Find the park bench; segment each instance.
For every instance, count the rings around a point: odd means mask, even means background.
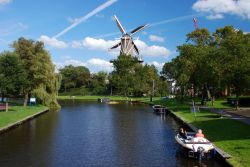
[[[4,104],[0,104],[0,111],[4,111],[2,110],[8,111],[9,107],[8,105]],[[7,108],[6,109],[6,107],[7,107]]]

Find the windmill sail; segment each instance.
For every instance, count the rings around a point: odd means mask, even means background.
[[[124,28],[122,26],[120,22],[116,16],[114,14],[114,18],[116,22],[118,27],[122,33],[122,34],[126,34],[126,32]]]
[[[121,44],[121,42],[119,42],[119,43],[110,48],[110,49],[114,49],[120,46]]]
[[[132,42],[134,47],[133,47],[135,51],[137,54],[138,55],[139,55],[139,51],[137,47],[134,43],[135,42]]]
[[[139,50],[135,44],[132,38],[132,34],[133,35],[148,26],[147,24],[138,27],[133,30],[128,34],[122,26],[120,22],[116,16],[114,16],[114,18],[118,27],[122,34],[121,41],[117,44],[110,48],[110,49],[114,49],[120,46],[121,46],[120,53],[122,54],[129,55],[133,55],[134,51],[138,56],[139,54]],[[142,62],[141,60],[140,62]]]
[[[130,34],[131,36],[145,28],[145,27],[149,25],[146,25],[148,24],[144,25],[138,27],[130,32]]]

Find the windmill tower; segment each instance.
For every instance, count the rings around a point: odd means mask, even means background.
[[[114,18],[118,27],[122,34],[122,37],[120,38],[120,42],[109,49],[114,49],[120,46],[120,53],[126,55],[133,55],[134,51],[136,54],[137,55],[139,55],[139,51],[133,40],[132,36],[143,29],[147,26],[147,24],[145,25],[140,26],[136,28],[129,33],[127,33],[116,16],[114,16]]]

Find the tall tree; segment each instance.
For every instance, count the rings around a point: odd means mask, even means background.
[[[60,73],[62,76],[62,87],[66,93],[67,89],[74,88],[79,88],[83,86],[88,86],[88,85],[90,78],[90,74],[89,69],[83,66],[79,66],[75,67],[72,65],[68,65],[61,69],[60,68]]]
[[[107,88],[108,84],[108,74],[105,72],[101,71],[97,73],[92,75],[90,85],[90,87],[92,94],[97,95],[104,95],[108,93],[107,91],[109,90]]]
[[[112,73],[112,82],[114,87],[122,94],[126,96],[130,95],[132,92],[134,84],[133,79],[133,75],[135,74],[135,70],[134,69],[136,63],[137,65],[138,61],[135,57],[134,57],[127,55],[119,55],[117,59],[113,61],[114,70]]]
[[[2,96],[2,97],[9,96],[18,96],[26,83],[27,79],[27,76],[25,72],[24,67],[22,63],[20,58],[14,53],[10,52],[4,52],[0,54],[0,92]]]
[[[238,99],[241,94],[245,91],[250,88],[250,35],[248,34],[244,34],[241,30],[237,30],[235,29],[231,26],[226,26],[226,27],[215,30],[217,31],[213,34],[216,40],[216,46],[217,46],[219,50],[219,54],[223,60],[223,66],[221,66],[221,71],[223,71],[224,80],[222,81],[234,89],[234,93],[236,94],[237,102],[236,107],[238,107]]]
[[[45,104],[49,106],[53,106],[58,107],[58,104],[56,98],[57,93],[59,84],[58,83],[60,77],[55,74],[55,69],[54,65],[51,60],[49,52],[45,50],[43,42],[30,40],[24,38],[20,38],[13,43],[14,52],[19,56],[24,66],[25,71],[28,79],[23,88],[24,98],[24,106],[26,106],[29,98],[33,94],[37,96],[38,100]]]

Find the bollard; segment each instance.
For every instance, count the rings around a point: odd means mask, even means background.
[[[8,111],[8,102],[6,102],[6,109],[5,107],[7,113]]]

